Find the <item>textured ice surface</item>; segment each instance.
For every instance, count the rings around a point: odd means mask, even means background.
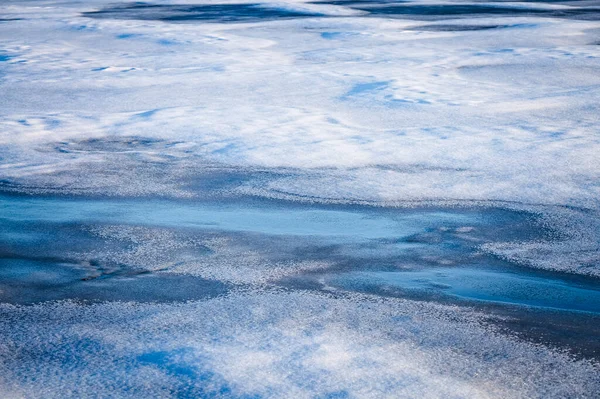
[[[0,347],[4,392],[23,396],[78,397],[89,391],[99,396],[252,397],[316,397],[335,393],[352,397],[448,397],[537,397],[590,396],[598,386],[600,281],[559,274],[542,274],[496,258],[480,249],[507,240],[536,242],[547,233],[542,216],[526,212],[489,208],[421,208],[397,209],[359,205],[313,205],[243,199],[209,200],[169,200],[12,196],[1,196],[2,224],[0,255],[0,332],[6,340]],[[67,298],[74,302],[51,302]]]
[[[101,0],[12,0],[0,2],[0,388],[1,397],[241,397],[548,398],[595,397],[600,388],[600,320],[597,314],[600,271],[600,6],[597,1],[306,1],[170,0],[142,3]]]
[[[574,362],[565,356],[498,335],[482,325],[478,315],[456,308],[358,296],[342,299],[299,293],[262,292],[237,294],[224,298],[178,305],[139,305],[128,303],[113,303],[85,306],[67,302],[21,308],[2,304],[0,327],[3,339],[0,349],[5,391],[39,397],[80,397],[92,392],[97,396],[140,397],[144,396],[201,397],[462,397],[466,398],[509,397],[592,397],[599,384],[597,369],[587,362]]]

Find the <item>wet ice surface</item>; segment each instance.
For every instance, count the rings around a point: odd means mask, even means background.
[[[520,275],[516,272],[487,270],[483,267],[479,269],[473,268],[446,268],[442,267],[426,270],[391,272],[358,272],[340,276],[330,276],[322,281],[329,286],[357,289],[371,292],[379,290],[390,291],[397,289],[399,293],[406,292],[406,295],[424,296],[428,294],[439,297],[448,296],[459,299],[486,301],[556,309],[580,311],[598,313],[600,302],[598,287],[594,284],[580,286],[547,276]]]
[[[397,306],[417,318],[410,308],[440,304],[459,306],[440,312],[467,324],[462,328],[490,329],[499,340],[519,336],[523,343],[542,344],[545,351],[562,349],[580,361],[599,359],[597,339],[600,316],[600,280],[561,273],[540,272],[504,261],[482,250],[482,245],[504,240],[533,241],[548,233],[535,214],[494,208],[386,208],[357,205],[313,205],[247,198],[176,200],[2,196],[0,200],[3,227],[0,257],[0,300],[7,304],[38,306],[21,308],[6,307],[2,310],[6,320],[41,311],[49,300],[70,299],[78,302],[52,304],[58,316],[62,307],[78,314],[98,311],[97,302],[128,301],[135,303],[154,303],[157,320],[187,318],[216,306],[211,299],[233,301],[221,317],[237,320],[250,310],[252,326],[254,339],[267,340],[270,349],[282,344],[280,337],[259,338],[261,330],[274,328],[270,320],[256,321],[254,313],[272,312],[271,295],[284,302],[295,292],[288,306],[304,313],[304,301],[316,301],[315,307],[350,306],[380,298],[373,306]],[[185,344],[170,336],[167,350],[154,342],[135,351],[107,348],[94,337],[94,344],[86,343],[81,355],[95,357],[108,350],[132,363],[136,373],[151,369],[171,380],[153,386],[183,397],[218,396],[271,395],[261,387],[241,388],[237,385],[248,370],[245,365],[231,381],[219,373],[210,354],[215,348],[190,348],[188,342],[208,339],[218,347],[228,345],[229,327],[200,315]],[[437,396],[447,391],[412,377],[400,377],[385,389],[396,392],[407,383],[404,378]],[[32,333],[14,335],[29,323],[17,322],[2,327],[17,347],[32,339]],[[342,322],[329,314],[317,322],[323,327],[301,327],[309,337],[329,325]],[[294,380],[284,379],[277,391],[287,396],[297,389],[310,397],[318,392],[303,392]],[[305,317],[292,313],[285,318],[284,335],[290,333]],[[272,362],[270,350],[265,348],[247,355],[260,364]],[[336,349],[343,353],[315,355],[330,363],[338,356],[352,356],[347,349]],[[120,386],[132,390],[133,397],[146,391],[131,381]],[[120,334],[139,336],[143,330],[135,324]],[[292,357],[272,370],[289,369],[297,360]],[[452,383],[458,392],[470,397],[476,391]],[[304,365],[297,372],[312,375],[320,370]],[[363,319],[367,314],[362,311],[351,311],[347,317]],[[434,346],[454,347],[455,341],[442,339]],[[247,301],[258,301],[258,311],[244,308]],[[395,322],[407,329],[405,316],[393,316]],[[216,323],[209,332],[217,336],[207,337],[203,323]],[[119,365],[99,364],[98,369],[111,368],[118,375]],[[83,338],[60,338],[72,343],[77,349]],[[461,313],[470,308],[469,317],[482,318],[474,324]],[[383,360],[379,359],[359,367],[369,369]],[[194,310],[183,310],[178,303],[189,303]],[[51,368],[65,373],[64,366],[47,364]],[[136,305],[122,305],[134,312],[142,311]],[[397,328],[382,320],[378,328]],[[422,339],[432,333],[423,331],[415,335]],[[78,328],[96,328],[78,321]],[[54,356],[68,356],[60,348]],[[330,376],[345,389],[350,386]],[[110,323],[110,312],[101,317]],[[352,332],[356,323],[347,321]],[[341,372],[335,367],[326,374]],[[414,386],[405,395],[414,395]],[[106,330],[105,320],[98,327]],[[150,341],[166,339],[153,336]],[[339,343],[327,342],[325,348]]]
[[[207,4],[185,5],[170,5],[135,3],[131,3],[84,13],[86,17],[99,18],[136,19],[147,20],[158,20],[172,22],[195,21],[224,22],[255,22],[263,20],[274,20],[290,18],[312,17],[321,16],[321,14],[266,6],[259,4]]]
[[[54,261],[43,259],[17,259],[3,258],[0,275],[2,280],[0,296],[5,303],[28,304],[52,300],[74,299],[92,301],[103,301],[112,300],[119,301],[158,302],[181,301],[213,297],[226,292],[226,286],[218,282],[172,274],[151,275],[145,272],[131,271],[105,273],[102,269],[98,270],[93,265],[86,267],[79,264],[70,264],[60,260]]]
[[[0,386],[1,397],[243,397],[548,398],[595,397],[600,387],[600,190],[599,177],[600,32],[597,1],[449,2],[404,1],[216,2],[184,1],[140,2],[11,0],[0,4]]]
[[[156,20],[172,22],[199,21],[228,23],[226,22],[255,22],[263,20],[294,18],[324,17],[331,16],[325,13],[312,12],[308,9],[297,8],[293,9],[282,7],[276,3],[254,4],[192,4],[170,5],[135,3],[126,3],[94,11],[83,13],[86,17],[97,18]],[[397,16],[414,19],[447,19],[451,17],[465,17],[499,15],[511,16],[520,15],[556,18],[568,18],[588,20],[600,20],[600,7],[589,6],[580,8],[576,2],[570,8],[547,9],[530,7],[508,6],[500,4],[451,4],[417,4],[401,1],[396,2],[362,1],[324,1],[311,3],[318,5],[324,5],[345,6],[352,10],[363,12],[365,16],[372,16],[383,15],[390,17]]]

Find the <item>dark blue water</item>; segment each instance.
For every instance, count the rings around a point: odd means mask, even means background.
[[[426,25],[423,25],[412,27],[407,28],[407,30],[416,31],[446,32],[459,32],[478,31],[499,29],[520,28],[528,26],[536,26],[531,24],[508,24],[504,25],[500,24],[484,24],[480,25],[470,24],[430,24]]]
[[[135,3],[127,3],[119,5],[107,7],[97,11],[85,12],[84,16],[92,18],[135,19],[146,20],[159,20],[171,22],[197,21],[226,23],[235,22],[255,22],[267,20],[301,18],[322,16],[322,14],[305,11],[271,7],[259,4],[210,4],[176,5]]]
[[[272,6],[267,4],[204,4],[174,5],[139,3],[123,3],[88,12],[82,15],[92,18],[158,20],[170,22],[184,22],[188,21],[228,23],[237,22],[253,22],[284,19],[316,17],[324,17],[328,15],[302,10]],[[363,17],[396,17],[405,19],[432,20],[467,17],[504,16],[528,16],[588,20],[600,20],[600,7],[577,7],[575,3],[570,3],[571,7],[563,9],[539,9],[510,6],[500,1],[498,5],[492,4],[414,4],[410,2],[396,1],[335,1],[313,2],[347,7],[364,12]]]
[[[325,280],[327,284],[351,290],[358,290],[368,292],[378,292],[394,290],[407,296],[422,296],[441,297],[446,296],[450,298],[521,305],[552,309],[590,312],[600,314],[600,286],[596,283],[586,283],[556,276],[551,276],[530,272],[525,269],[506,270],[489,268],[485,266],[477,267],[467,267],[455,266],[401,271],[355,272],[333,276],[329,279]]]
[[[352,8],[365,11],[374,16],[398,16],[403,18],[416,19],[434,19],[464,17],[491,16],[527,16],[557,18],[572,19],[595,20],[600,19],[600,8],[575,7],[567,9],[541,9],[517,7],[502,5],[478,4],[419,4],[415,5],[407,4],[391,4],[374,2],[367,5],[352,6]]]
[[[183,301],[205,299],[224,294],[228,291],[227,285],[220,282],[187,275],[164,273],[151,273],[139,270],[113,268],[107,269],[93,264],[71,263],[66,260],[56,259],[22,259],[0,258],[0,301],[18,304],[30,304],[54,300],[72,299],[86,301],[182,302]]]

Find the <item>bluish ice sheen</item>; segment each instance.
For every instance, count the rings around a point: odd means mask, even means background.
[[[600,313],[600,284],[578,284],[574,281],[541,274],[536,275],[525,270],[492,270],[483,266],[479,268],[457,266],[452,268],[442,267],[420,270],[412,270],[393,272],[355,272],[334,277],[328,283],[346,288],[370,291],[379,291],[392,288],[411,296],[446,296],[466,300],[485,301],[543,308]]]
[[[396,215],[367,208],[361,211],[328,209],[316,207],[277,206],[277,204],[259,203],[220,204],[216,202],[177,202],[154,200],[91,200],[48,198],[0,197],[0,207],[6,219],[15,222],[36,220],[40,222],[61,223],[121,223],[139,225],[208,229],[280,235],[319,236],[332,238],[341,237],[352,240],[395,238],[408,237],[431,225],[478,223],[477,217],[456,212],[432,211]]]

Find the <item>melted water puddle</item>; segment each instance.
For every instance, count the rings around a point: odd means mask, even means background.
[[[228,292],[228,286],[220,282],[182,274],[162,273],[152,273],[141,270],[115,270],[102,273],[88,266],[57,261],[44,260],[0,259],[0,301],[24,305],[57,300],[77,300],[97,302],[112,301],[157,302],[181,302],[192,300],[208,299]]]
[[[399,295],[437,299],[441,298],[474,301],[482,301],[554,309],[600,313],[600,284],[570,282],[566,275],[563,280],[556,275],[537,275],[524,269],[500,270],[495,269],[466,267],[440,267],[428,269],[400,271],[396,272],[382,271],[365,272],[359,271],[332,276],[324,279],[327,285],[350,290],[383,294],[395,293]]]

